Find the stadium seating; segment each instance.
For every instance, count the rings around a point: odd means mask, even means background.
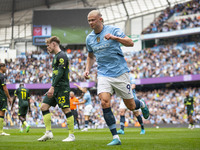
[[[156,33],[159,32],[165,32],[183,29],[190,28],[199,27],[200,25],[200,17],[199,19],[200,13],[200,2],[199,0],[196,0],[181,4],[178,4],[171,8],[167,8],[161,12],[161,14],[146,28],[142,31],[142,34]],[[189,15],[187,18],[183,19],[175,20],[174,21],[168,20],[174,16],[182,16],[184,15],[186,16]],[[197,17],[191,18],[191,14],[197,14]]]

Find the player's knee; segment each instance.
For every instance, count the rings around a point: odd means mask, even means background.
[[[134,105],[130,105],[126,107],[128,108],[128,109],[132,111],[135,110],[136,107]]]
[[[40,107],[41,111],[45,111],[48,110],[47,107],[46,107],[43,105]]]
[[[40,108],[41,111],[45,111],[49,110],[49,106],[50,107],[48,104],[42,103],[41,107]]]
[[[106,108],[110,107],[110,106],[109,102],[105,100],[101,100],[101,104],[102,108]]]
[[[124,110],[120,110],[120,115],[123,116],[125,115],[125,111]]]
[[[23,122],[24,120],[25,122],[25,117],[24,119],[21,115],[19,118],[19,120]]]
[[[70,112],[71,112],[70,108],[65,108],[61,110],[66,114]]]

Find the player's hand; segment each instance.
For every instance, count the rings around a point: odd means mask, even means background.
[[[47,93],[47,97],[50,98],[52,98],[54,93],[54,88],[55,87],[51,86]]]
[[[84,74],[85,79],[90,79],[89,72],[90,71],[85,71]]]
[[[109,33],[105,35],[104,38],[108,40],[110,39],[115,40],[115,36],[113,36],[113,35]]]
[[[32,112],[30,111],[29,110],[29,115],[32,116]]]

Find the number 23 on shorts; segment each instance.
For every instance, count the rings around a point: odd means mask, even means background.
[[[62,97],[58,97],[58,102],[59,104],[64,103],[65,103],[65,96],[60,96]]]

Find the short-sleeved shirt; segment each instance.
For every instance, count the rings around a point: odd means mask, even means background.
[[[77,109],[77,104],[74,104],[75,101],[76,103],[80,101],[75,97],[72,98],[70,98],[70,109],[73,110]]]
[[[47,95],[44,98],[43,103],[45,103],[51,106],[55,106],[54,107],[58,104],[60,108],[65,109],[63,108],[68,108],[70,107],[69,94],[70,90],[69,81],[69,65],[68,58],[65,52],[61,51],[54,56],[52,64],[53,69],[52,86],[53,84],[55,88],[54,90],[54,94],[52,98],[48,98]],[[57,75],[58,77],[59,69],[60,69],[65,69],[62,71],[64,71],[61,77],[55,85],[55,82]]]
[[[184,105],[188,106],[187,107],[187,110],[193,109],[191,110],[195,109],[193,108],[194,98],[190,96],[189,96],[185,98],[184,101]]]
[[[90,92],[88,91],[84,94],[83,99],[86,100],[85,105],[86,106],[92,104]]]
[[[6,97],[5,93],[3,89],[3,86],[6,85],[6,76],[5,78],[4,74],[0,73],[0,97]]]
[[[86,41],[86,46],[89,53],[94,53],[95,57],[96,55],[96,59],[98,66],[97,68],[98,72],[98,76],[115,77],[117,77],[125,73],[125,72],[129,72],[129,70],[126,62],[124,56],[120,47],[120,43],[118,41],[109,39],[110,40],[105,39],[105,37],[104,36],[109,33],[115,36],[123,38],[125,37],[125,34],[119,28],[112,26],[108,25],[104,25],[102,31],[98,34],[97,34],[93,31],[87,36]]]
[[[66,56],[65,52],[61,51],[55,55],[53,59],[52,65],[53,69],[53,73],[52,82],[53,84],[58,74],[58,70],[59,68],[64,69],[64,72],[62,76],[58,82],[55,86],[56,87],[65,86],[70,92],[69,79],[69,66],[68,66],[69,64],[67,54]]]
[[[29,90],[23,87],[18,88],[17,91],[16,89],[14,93],[15,95],[16,96],[17,96],[19,100],[19,106],[23,106],[26,107],[24,106],[28,107],[28,100],[30,99],[30,95]]]

